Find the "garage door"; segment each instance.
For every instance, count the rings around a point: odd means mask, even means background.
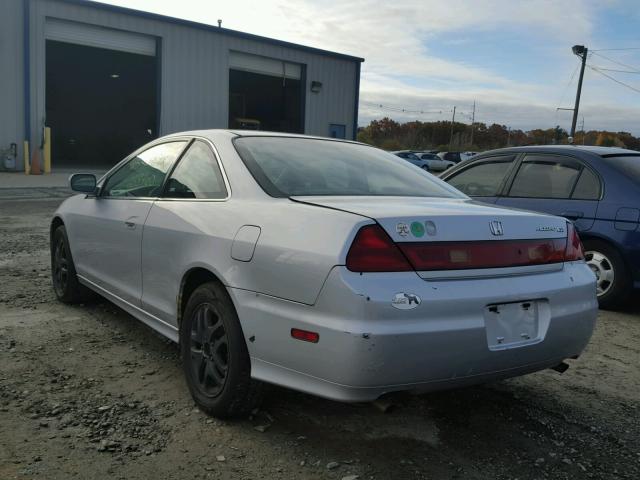
[[[282,78],[283,77],[291,79],[300,80],[301,76],[301,65],[280,60],[266,57],[239,52],[230,51],[230,67],[231,69],[266,75],[274,76]]]
[[[47,18],[45,26],[45,35],[47,40],[51,40],[124,52],[152,56],[156,55],[156,37],[124,31],[106,28],[94,25],[57,19]]]
[[[305,89],[303,83],[304,72],[303,65],[276,59],[231,50],[229,54],[229,127],[235,129],[247,129],[299,133],[304,133],[304,117],[303,110]]]

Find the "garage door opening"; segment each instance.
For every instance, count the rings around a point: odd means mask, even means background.
[[[157,60],[154,56],[47,40],[46,45],[46,123],[52,130],[52,168],[67,167],[76,167],[100,169],[112,166],[141,145],[157,137]]]
[[[304,133],[303,111],[304,95],[301,65],[232,51],[231,55],[229,77],[229,128],[262,130],[295,133]]]

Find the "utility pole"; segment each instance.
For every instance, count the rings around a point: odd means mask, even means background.
[[[511,131],[511,127],[508,127],[508,131],[507,146],[508,148],[510,145],[510,139]]]
[[[472,115],[471,135],[470,141],[471,147],[472,149],[473,147],[474,129],[475,117],[476,103],[474,99]]]
[[[573,117],[571,131],[570,136],[575,138],[575,133],[580,101],[583,79],[584,73],[588,52],[588,48],[582,45],[574,45],[572,48],[572,52],[576,55],[582,59],[581,67],[577,89],[575,105],[573,112]]]
[[[454,106],[453,110],[453,114],[451,124],[450,138],[449,147],[449,151],[451,151],[452,147],[453,135],[454,129],[454,125],[456,110],[456,106]]]
[[[582,116],[581,123],[581,130],[583,134],[583,145],[585,145],[586,131],[585,133],[584,124],[584,116]]]

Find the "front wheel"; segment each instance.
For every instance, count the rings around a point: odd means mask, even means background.
[[[55,230],[52,236],[51,243],[51,267],[53,288],[57,298],[62,302],[71,304],[83,302],[91,298],[91,291],[86,287],[79,283],[76,272],[66,231],[64,225],[60,225]]]
[[[588,240],[584,242],[585,256],[585,260],[587,264],[595,274],[597,281],[597,297],[601,308],[606,309],[615,308],[621,306],[631,293],[632,284],[629,273],[619,252],[614,248],[605,242],[598,240]]]
[[[181,355],[185,377],[193,399],[202,410],[211,415],[222,418],[247,416],[259,403],[262,396],[262,384],[251,379],[251,369],[250,360],[243,333],[234,307],[224,287],[216,282],[209,282],[197,288],[189,298],[180,328]]]

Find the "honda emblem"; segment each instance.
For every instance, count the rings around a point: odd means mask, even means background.
[[[488,224],[490,224],[490,230],[493,236],[501,236],[504,234],[503,227],[502,223],[499,221],[492,221]]]

